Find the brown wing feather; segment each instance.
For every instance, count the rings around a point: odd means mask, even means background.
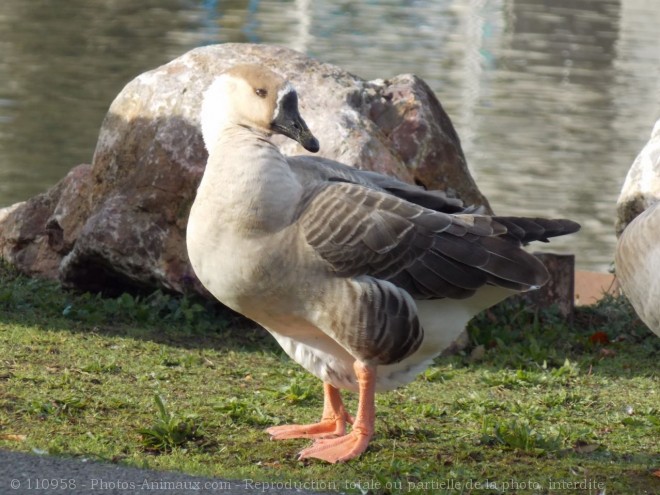
[[[361,185],[376,190],[385,192],[411,203],[419,205],[425,208],[446,213],[459,213],[465,211],[476,212],[479,208],[472,207],[466,208],[460,199],[449,197],[445,192],[436,190],[428,190],[422,187],[410,184],[389,176],[372,171],[360,170],[324,157],[294,156],[286,158],[290,167],[302,183],[308,184],[313,181],[346,182]]]
[[[522,291],[546,282],[548,274],[542,263],[521,248],[521,242],[546,237],[573,228],[561,221],[544,221],[506,217],[502,223],[495,217],[462,214],[454,215],[433,211],[383,192],[350,183],[323,183],[309,192],[308,198],[302,202],[299,220],[308,243],[324,259],[337,274],[344,276],[369,276],[389,281],[409,292],[414,298],[468,297],[486,283]]]

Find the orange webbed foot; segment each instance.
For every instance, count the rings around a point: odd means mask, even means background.
[[[299,453],[299,459],[316,458],[331,463],[344,462],[359,456],[365,451],[374,432],[375,414],[374,400],[376,383],[376,368],[356,361],[354,367],[358,384],[359,398],[357,415],[354,419],[346,412],[338,390],[328,383],[324,383],[324,412],[320,423],[305,425],[289,425],[272,427],[265,430],[275,439],[302,438],[312,438],[316,439],[312,445]],[[352,431],[346,435],[346,422],[354,425]]]
[[[300,452],[299,459],[316,458],[331,463],[344,462],[357,457],[366,450],[374,432],[375,414],[374,398],[375,394],[376,376],[375,368],[355,361],[354,368],[358,382],[359,394],[359,401],[357,413],[352,431],[348,434],[336,438],[316,440],[313,445]]]
[[[335,437],[344,435],[346,431],[346,422],[342,420],[338,419],[336,420],[323,420],[317,423],[302,425],[288,425],[276,426],[266,429],[266,432],[270,434],[272,440],[279,440],[301,438],[308,438],[317,439]]]
[[[311,446],[303,450],[299,453],[299,459],[316,458],[331,463],[344,462],[359,456],[367,449],[372,435],[355,429],[349,433],[338,438],[324,439],[319,439]]]
[[[266,432],[270,434],[272,439],[279,440],[301,438],[310,438],[314,439],[338,437],[346,434],[346,423],[353,424],[353,417],[347,413],[343,404],[340,393],[336,388],[326,382],[324,385],[324,409],[321,421],[317,423],[301,425],[288,425],[276,426],[268,428]]]

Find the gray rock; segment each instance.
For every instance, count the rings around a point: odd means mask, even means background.
[[[285,48],[246,44],[226,44],[195,49],[165,65],[137,77],[125,87],[112,104],[102,126],[92,165],[77,166],[53,189],[0,214],[0,254],[24,272],[59,278],[67,285],[92,290],[124,290],[127,286],[167,288],[179,292],[204,292],[187,261],[184,238],[188,213],[207,158],[199,127],[199,115],[202,93],[214,77],[234,64],[247,62],[262,63],[287,76],[298,90],[302,115],[321,142],[320,155],[365,169],[387,173],[432,189],[443,189],[469,203],[491,209],[471,178],[456,132],[436,97],[422,80],[412,75],[400,75],[387,80],[365,81],[338,68]],[[306,153],[297,143],[277,135],[276,139],[286,154]]]

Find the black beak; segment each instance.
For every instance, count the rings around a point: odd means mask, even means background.
[[[298,142],[308,151],[315,153],[319,151],[319,142],[313,135],[299,113],[297,95],[295,91],[291,91],[284,95],[279,103],[279,105],[276,118],[271,123],[271,129],[275,132],[280,133]]]

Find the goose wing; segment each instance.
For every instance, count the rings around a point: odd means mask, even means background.
[[[286,157],[290,167],[301,183],[307,184],[319,181],[326,182],[348,182],[366,187],[375,190],[388,193],[405,200],[430,209],[447,213],[470,212],[478,212],[479,208],[470,207],[466,208],[461,199],[449,197],[444,191],[426,189],[377,172],[360,170],[326,158],[313,156]]]
[[[542,263],[522,249],[522,242],[554,235],[558,229],[567,234],[574,222],[507,218],[501,223],[495,217],[467,214],[447,214],[412,203],[383,190],[379,190],[350,182],[329,181],[318,183],[308,188],[299,206],[299,225],[308,244],[337,275],[349,277],[367,276],[391,282],[404,289],[415,298],[421,299],[469,297],[486,283],[521,291],[544,284],[548,277],[547,271]],[[545,226],[547,222],[553,229],[546,230]]]

